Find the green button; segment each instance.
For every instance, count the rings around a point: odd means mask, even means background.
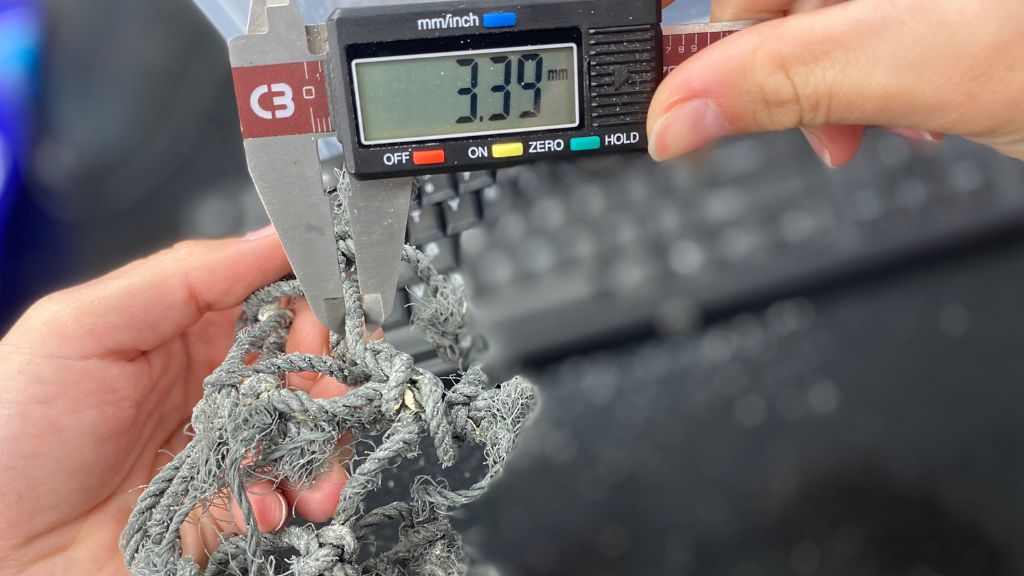
[[[582,137],[572,138],[570,141],[570,149],[573,151],[587,151],[601,149],[601,138],[598,136],[592,136],[590,137]]]

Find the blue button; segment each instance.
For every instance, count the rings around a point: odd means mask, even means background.
[[[507,12],[503,13],[491,13],[483,15],[483,26],[487,28],[500,28],[513,27],[517,25],[517,14],[514,12]]]

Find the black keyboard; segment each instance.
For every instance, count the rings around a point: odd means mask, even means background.
[[[524,433],[502,480],[481,501],[467,508],[460,527],[468,545],[507,576],[647,575],[796,576],[1018,575],[1024,573],[1023,523],[1024,439],[1021,341],[1024,336],[1024,238],[1016,238],[859,281],[856,285],[748,309],[738,316],[720,317],[698,333],[642,340],[566,359],[530,374],[542,397],[541,409]],[[460,483],[460,468],[447,476]]]
[[[939,145],[916,143],[882,131],[870,133],[855,163],[834,171],[820,164],[798,132],[743,137],[677,162],[657,164],[642,155],[593,157],[575,161],[524,166],[495,173],[475,172],[425,178],[418,183],[407,239],[429,254],[442,272],[457,272],[469,286],[478,321],[492,344],[492,362],[514,365],[577,351],[630,334],[687,331],[709,314],[721,314],[773,298],[799,293],[807,287],[876,269],[1024,222],[1024,164],[955,137]],[[390,340],[424,362],[432,356],[428,345],[409,330],[407,305],[423,293],[406,273],[394,313],[386,325]]]

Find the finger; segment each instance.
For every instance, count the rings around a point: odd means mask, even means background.
[[[202,319],[187,330],[185,339],[188,349],[188,375],[186,379],[190,396],[187,403],[188,414],[203,395],[202,381],[218,366],[223,363],[227,353],[234,342],[235,330],[241,309],[238,307],[219,312],[208,313]],[[180,369],[180,365],[174,363],[181,360],[173,355],[166,355],[160,358],[150,357],[150,365],[154,367],[154,373],[165,373],[162,371]],[[168,448],[175,455],[179,450]]]
[[[286,341],[285,350],[288,353],[316,354],[326,356],[330,354],[328,329],[318,320],[305,299],[296,299],[293,303],[294,318],[291,330]],[[314,372],[303,372],[301,373],[291,373],[286,376],[288,385],[293,388],[308,392],[312,386],[322,375]]]
[[[802,130],[812,149],[828,167],[833,168],[845,165],[855,157],[863,141],[865,129],[860,126],[838,125],[828,125],[819,127],[803,128]]]
[[[935,22],[917,20],[911,15],[894,14],[894,9],[880,12],[872,2],[846,2],[827,8],[764,23],[724,39],[681,65],[661,84],[652,104],[648,125],[653,157],[661,159],[676,157],[731,134],[833,124],[852,125],[907,125],[946,132],[940,125],[961,113],[962,104],[947,91],[950,67],[964,67],[963,57],[907,48],[918,43],[928,43]],[[935,60],[958,62],[935,66]],[[906,78],[914,78],[914,86],[907,86]]]
[[[717,22],[735,20],[765,20],[783,16],[796,0],[713,0],[711,6],[711,20]]]
[[[327,330],[319,321],[305,302],[301,301],[297,304],[296,314],[291,335],[287,344],[293,346],[292,352],[327,355],[331,353],[329,343],[329,334]],[[289,385],[309,393],[311,397],[321,399],[336,397],[349,392],[349,387],[329,376],[313,373],[289,374],[288,379]]]
[[[328,461],[327,468],[312,484],[307,487],[298,486],[290,488],[286,487],[283,491],[285,496],[297,515],[311,522],[324,522],[330,520],[334,515],[339,503],[341,494],[348,480],[348,476],[344,463],[351,459],[350,436],[345,439],[339,442],[339,453]]]
[[[285,487],[283,493],[296,514],[307,520],[314,522],[324,522],[333,517],[339,503],[341,494],[348,480],[345,464],[352,456],[351,435],[346,433],[337,445],[338,453],[327,461],[327,469],[323,472],[308,486]],[[348,386],[329,376],[321,376],[309,384],[307,391],[313,399],[324,399],[336,397],[344,394],[351,390]],[[376,340],[383,338],[383,332],[379,330],[367,339]],[[297,312],[295,323],[300,320]]]
[[[940,133],[914,129],[893,127],[885,128],[886,132],[887,131],[904,137],[913,140],[925,142],[937,142],[941,141],[946,137]]]
[[[329,376],[324,376],[313,383],[308,393],[313,399],[325,399],[337,397],[347,393],[350,389],[348,386]]]
[[[201,510],[197,508],[192,511],[187,520],[180,528],[180,532],[182,555],[191,558],[202,567],[208,562],[209,554],[202,538],[200,524],[203,520]]]
[[[329,459],[326,470],[318,476],[314,482],[308,486],[285,487],[283,491],[288,501],[299,516],[313,522],[323,522],[329,520],[334,514],[339,502],[341,493],[349,478],[344,463],[350,460],[353,453],[351,446],[351,435],[346,433],[338,443],[337,454]],[[321,399],[337,397],[348,392],[349,387],[328,376],[324,376],[313,383],[308,392],[312,398]]]
[[[715,22],[745,20],[766,20],[780,17],[792,13],[807,11],[835,4],[845,0],[713,0],[711,7],[711,21]]]
[[[78,356],[133,355],[153,349],[192,326],[207,312],[226,310],[237,306],[255,290],[280,278],[288,272],[289,264],[276,234],[269,230],[248,238],[185,242],[148,258],[135,262],[94,281],[56,294],[37,304],[32,313],[33,332],[41,338],[52,338],[52,333],[72,327],[87,338],[67,338],[62,353]]]
[[[260,481],[251,485],[246,491],[259,531],[264,532],[272,532],[281,529],[286,523],[291,514],[290,506],[283,494],[269,481]],[[247,526],[238,500],[233,498],[230,509],[232,525],[224,527],[226,532],[239,533],[245,533]]]
[[[222,534],[235,534],[239,532],[228,510],[228,493],[224,492],[215,497],[212,501],[202,503],[194,507],[180,529],[182,553],[196,561],[201,567],[205,567],[210,557],[220,545]]]
[[[345,434],[338,444],[337,449],[338,453],[328,461],[327,470],[320,474],[310,486],[286,488],[283,493],[299,516],[313,522],[321,522],[329,520],[334,514],[339,502],[341,493],[348,479],[344,464],[352,457],[351,438],[350,434]],[[323,399],[336,397],[348,393],[349,387],[328,376],[324,376],[311,385],[309,393],[312,398]]]

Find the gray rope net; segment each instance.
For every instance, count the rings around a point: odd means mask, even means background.
[[[120,541],[129,571],[136,576],[163,575],[197,576],[201,569],[191,558],[182,556],[179,530],[195,507],[211,505],[228,490],[238,497],[246,534],[225,537],[203,573],[208,576],[249,575],[337,576],[419,574],[434,576],[466,573],[470,560],[450,520],[451,512],[481,496],[501,472],[520,430],[537,403],[532,385],[517,377],[494,388],[479,367],[468,368],[447,387],[439,377],[415,366],[412,358],[384,341],[366,341],[346,204],[351,191],[346,174],[341,174],[338,190],[332,193],[340,263],[345,277],[346,334],[331,334],[330,357],[283,352],[293,316],[285,302],[303,295],[298,281],[286,280],[257,291],[246,301],[235,343],[223,363],[204,382],[204,394],[192,416],[193,441],[159,472],[140,497]],[[332,521],[323,525],[294,523],[274,533],[259,533],[245,486],[260,480],[308,485],[336,454],[339,439],[350,432],[359,445],[370,445],[347,464],[349,477]],[[407,245],[403,255],[427,289],[412,309],[412,325],[450,365],[464,368],[483,342],[472,330],[462,282],[437,273],[423,253]],[[433,451],[442,469],[454,465],[463,447],[478,445],[471,454],[481,459],[480,476],[463,488],[454,488],[443,478],[420,475],[410,484],[407,499],[372,507],[367,500],[381,495],[382,477],[424,451]],[[283,385],[286,373],[317,372],[351,385],[351,392],[332,399],[317,399]]]

